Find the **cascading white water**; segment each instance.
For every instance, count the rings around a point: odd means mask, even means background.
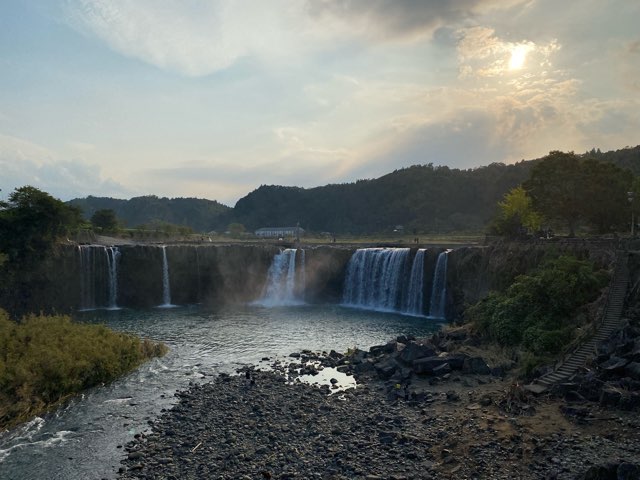
[[[352,256],[348,264],[343,295],[343,304],[350,306],[378,310],[394,311],[400,309],[402,301],[402,294],[410,251],[410,248],[367,248],[357,250]]]
[[[436,266],[434,272],[433,283],[431,297],[431,302],[429,314],[429,318],[440,319],[445,319],[446,292],[447,272],[447,261],[450,250],[447,250],[440,253],[437,259]]]
[[[159,307],[163,308],[167,308],[176,307],[171,302],[170,278],[169,273],[169,268],[166,250],[166,246],[162,246],[162,273],[163,295],[163,303]]]
[[[410,274],[408,290],[405,300],[403,312],[412,315],[424,315],[424,295],[423,291],[424,285],[424,275],[425,249],[418,249],[414,258]]]
[[[304,284],[301,289],[296,283],[296,257],[297,249],[286,249],[275,255],[268,271],[267,280],[264,294],[262,298],[258,303],[264,306],[281,306],[302,304],[304,296]],[[299,279],[303,282],[305,277],[304,271],[305,267],[304,262],[304,250],[301,250],[300,260],[301,260]]]
[[[111,247],[105,247],[105,252],[107,257],[108,273],[108,301],[107,308],[111,310],[116,310],[120,308],[117,305],[117,295],[118,285],[117,278],[118,270],[117,272],[118,261],[120,254],[118,247],[113,246]]]
[[[117,310],[118,278],[118,260],[121,254],[117,246],[110,247],[94,245],[82,245],[78,247],[80,264],[80,310],[90,310],[101,308]]]

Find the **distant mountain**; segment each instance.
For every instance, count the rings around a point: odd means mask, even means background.
[[[495,163],[479,168],[463,170],[429,164],[400,169],[376,179],[308,188],[263,185],[239,200],[233,209],[213,201],[191,198],[168,199],[151,196],[139,197],[128,200],[92,197],[69,202],[82,208],[87,219],[98,209],[112,209],[130,227],[159,220],[192,227],[195,231],[224,230],[231,223],[242,223],[250,231],[263,227],[294,226],[299,222],[306,231],[361,234],[388,232],[401,224],[406,232],[442,233],[456,231],[482,231],[496,212],[496,205],[509,190],[527,179],[531,167],[539,158],[510,165]],[[640,175],[640,146],[602,153],[595,149],[583,154],[583,158],[592,158],[628,169],[635,175]]]
[[[204,232],[219,228],[221,224],[218,220],[224,215],[230,212],[231,208],[221,204],[216,201],[194,198],[162,198],[155,196],[146,196],[136,197],[129,200],[116,199],[107,197],[96,197],[91,196],[84,198],[71,200],[67,203],[81,208],[85,217],[89,219],[97,209],[111,209],[115,211],[118,218],[128,227],[132,227],[157,221],[167,222],[172,224],[188,226],[199,232]]]
[[[366,233],[387,232],[402,224],[406,232],[445,232],[457,230],[481,230],[494,213],[497,203],[507,191],[527,178],[531,162],[521,162],[514,165],[495,164],[471,170],[461,170],[432,165],[414,166],[398,170],[377,179],[305,189],[294,187],[262,186],[237,202],[233,212],[234,219],[252,230],[259,227],[294,225],[298,222],[306,230],[357,234]]]

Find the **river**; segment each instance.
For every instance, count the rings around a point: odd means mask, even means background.
[[[165,357],[148,362],[132,373],[111,384],[92,389],[68,402],[65,406],[0,436],[0,478],[4,480],[52,479],[77,480],[115,478],[124,454],[123,447],[134,435],[147,429],[150,421],[175,402],[174,392],[187,387],[190,382],[205,382],[219,372],[233,373],[240,365],[253,364],[258,365],[263,357],[281,357],[303,349],[318,351],[334,349],[341,352],[356,346],[363,349],[383,343],[400,334],[424,336],[440,328],[440,324],[426,318],[345,308],[338,306],[314,306],[308,305],[268,308],[256,305],[247,305],[207,311],[199,306],[155,309],[142,311],[126,309],[110,311],[102,310],[79,313],[75,319],[83,322],[102,323],[116,330],[125,331],[164,342],[171,348]]]

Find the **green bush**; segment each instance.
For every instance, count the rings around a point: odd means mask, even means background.
[[[166,353],[166,346],[125,334],[113,331],[104,326],[74,323],[67,316],[27,316],[19,323],[13,322],[4,311],[0,309],[0,427],[13,424],[22,421],[84,389],[109,382],[134,369],[146,359]]]
[[[581,307],[595,300],[599,294],[600,290],[608,281],[608,275],[601,271],[595,271],[591,263],[568,256],[562,256],[546,261],[529,274],[518,276],[505,292],[492,292],[487,298],[468,309],[466,315],[477,331],[491,338],[503,346],[517,347],[521,346],[537,355],[557,354],[569,343],[578,324],[576,319]]]

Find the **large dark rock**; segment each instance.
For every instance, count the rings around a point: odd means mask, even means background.
[[[640,380],[640,363],[636,362],[632,362],[628,364],[627,364],[624,370],[625,375],[629,376],[630,377],[635,380]]]
[[[406,344],[405,348],[401,351],[399,355],[399,359],[405,363],[412,364],[416,359],[434,356],[436,354],[436,350],[434,346],[430,343],[425,341],[426,342],[419,343],[415,341],[411,341]]]
[[[600,404],[604,406],[617,407],[619,404],[622,397],[621,392],[611,387],[607,387],[602,390],[600,396]]]
[[[636,480],[640,479],[640,467],[637,465],[629,463],[620,463],[618,466],[616,473],[617,473],[617,480]]]
[[[451,366],[449,362],[450,358],[446,356],[432,356],[418,359],[413,362],[413,371],[417,374],[433,374],[434,369],[438,368],[447,363]]]
[[[398,342],[394,340],[389,342],[384,345],[379,345],[370,347],[369,352],[372,355],[376,357],[385,354],[390,354],[395,353],[398,349]]]
[[[400,367],[396,360],[390,357],[388,357],[374,365],[375,369],[380,377],[384,379],[390,378]]]
[[[484,359],[481,357],[469,357],[464,360],[463,367],[463,371],[467,373],[479,374],[483,375],[487,375],[491,374],[491,370]]]
[[[626,359],[615,356],[611,356],[609,359],[600,365],[601,369],[609,373],[619,373],[623,371],[625,367],[629,362]]]
[[[617,464],[606,464],[604,465],[598,465],[590,467],[585,473],[582,477],[583,480],[617,480]]]

